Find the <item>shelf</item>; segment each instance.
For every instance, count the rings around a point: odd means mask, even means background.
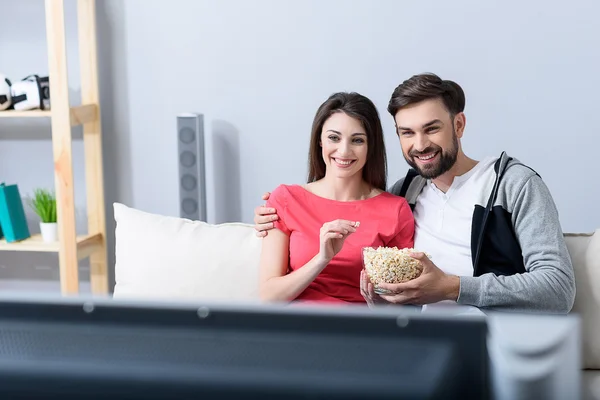
[[[71,106],[66,42],[65,0],[45,0],[45,21],[49,84],[52,110],[0,111],[0,118],[46,118],[50,124],[57,212],[60,217],[58,224],[59,242],[45,243],[39,234],[17,243],[9,243],[0,239],[0,251],[41,252],[58,254],[61,293],[66,295],[79,293],[79,277],[78,260],[89,257],[91,290],[95,294],[109,294],[108,265],[106,242],[106,218],[103,169],[101,112],[98,80],[96,8],[96,0],[77,0],[77,27],[79,62],[79,83],[82,105]],[[76,228],[75,191],[73,153],[73,126],[82,126],[83,137],[87,224],[87,232],[94,233],[75,237]]]
[[[32,118],[47,117],[51,117],[51,111],[37,110],[18,111],[16,110],[5,110],[0,112],[0,118],[4,117],[7,118],[24,118],[28,117]]]
[[[17,242],[7,243],[5,239],[0,239],[0,251],[16,251],[39,252],[59,252],[59,242],[45,243],[40,234],[33,234],[30,238]],[[101,248],[103,242],[101,234],[94,234],[92,235],[82,235],[77,237],[77,251],[78,259],[82,259],[87,257],[97,250]]]
[[[75,106],[70,108],[70,120],[71,126],[75,126],[95,121],[98,116],[98,106],[95,104],[84,104],[86,105]],[[9,110],[0,111],[0,118],[41,118],[43,117],[48,118],[52,117],[52,110],[29,110],[25,111]]]

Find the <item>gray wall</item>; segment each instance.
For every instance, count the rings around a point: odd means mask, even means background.
[[[555,197],[565,231],[589,231],[600,227],[600,210],[595,206],[600,190],[593,179],[598,168],[593,152],[600,144],[595,119],[600,87],[600,28],[593,17],[600,12],[600,4],[592,0],[536,2],[498,1],[332,1],[214,1],[102,0],[98,2],[99,51],[109,231],[113,229],[111,203],[116,200],[150,212],[178,215],[175,115],[186,111],[205,113],[208,141],[209,222],[239,221],[250,222],[261,194],[281,183],[301,182],[305,179],[309,129],[316,108],[332,91],[353,90],[369,96],[378,106],[384,122],[389,158],[390,182],[400,178],[407,171],[386,105],[393,88],[410,75],[428,70],[461,83],[467,94],[467,130],[462,144],[469,155],[478,159],[504,150],[526,162],[542,175]],[[47,72],[42,0],[0,0],[0,69],[15,80],[33,72]],[[37,121],[0,121],[0,179],[18,183],[25,193],[35,186],[52,184],[49,129]],[[67,17],[73,98],[78,100],[78,69],[74,6],[71,0]],[[85,230],[82,141],[75,141],[77,204]],[[18,268],[41,263],[40,258],[0,254],[0,265]],[[39,24],[20,32],[24,17]]]

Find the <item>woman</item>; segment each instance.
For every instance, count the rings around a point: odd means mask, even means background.
[[[275,226],[263,240],[260,267],[260,296],[265,301],[365,302],[360,292],[363,247],[394,246],[401,248],[413,246],[414,222],[412,213],[405,199],[386,193],[386,155],[382,127],[376,107],[368,98],[356,93],[335,93],[319,107],[313,122],[310,142],[308,183],[304,185],[280,185],[270,195],[267,206],[275,208],[278,216]]]

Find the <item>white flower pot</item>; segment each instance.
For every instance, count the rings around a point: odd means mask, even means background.
[[[55,242],[58,240],[58,236],[57,223],[46,223],[40,222],[40,227],[42,238],[44,242]]]

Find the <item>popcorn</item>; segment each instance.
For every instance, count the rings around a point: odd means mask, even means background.
[[[382,283],[402,283],[417,278],[422,273],[422,267],[420,261],[410,257],[411,253],[417,252],[417,250],[410,248],[399,249],[396,247],[379,247],[375,249],[371,247],[365,247],[363,250],[363,264],[371,282],[376,285]]]

